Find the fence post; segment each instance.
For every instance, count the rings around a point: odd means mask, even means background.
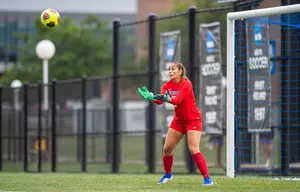
[[[23,132],[22,123],[23,119],[22,118],[21,107],[19,107],[18,110],[18,117],[19,121],[18,125],[18,129],[19,135],[18,133],[19,138],[22,138]],[[22,139],[19,139],[18,142],[18,151],[17,153],[19,154],[19,158],[18,160],[19,162],[22,161],[22,158],[24,154],[24,151],[22,149]]]
[[[111,109],[109,106],[106,110],[106,118],[107,116],[106,121],[106,163],[112,162],[111,161],[112,146],[111,143],[112,139],[110,138],[112,138],[111,129]]]
[[[56,121],[56,87],[57,83],[56,79],[53,79],[52,82],[52,108],[51,113],[52,111],[51,118],[52,135],[51,137],[52,141],[51,142],[52,146],[51,147],[51,154],[52,172],[56,172],[56,124],[57,126]]]
[[[3,89],[0,85],[0,171],[2,171],[3,165],[3,160],[2,145],[2,140],[3,142],[2,135],[2,95]]]
[[[42,91],[43,85],[41,82],[38,85],[38,128],[37,132],[38,138],[38,172],[41,172],[42,166],[42,99],[43,95]]]
[[[120,95],[119,74],[119,33],[120,21],[116,18],[113,22],[113,73],[112,94],[113,94],[112,101],[112,129],[113,127],[112,133],[113,145],[112,149],[114,149],[112,155],[112,171],[113,173],[117,173],[119,172],[120,148],[120,120],[119,105]]]
[[[196,39],[197,41],[196,34],[196,8],[195,6],[191,6],[193,7],[189,8],[189,41],[189,78],[193,85],[193,90],[198,90],[196,85],[199,84],[195,81],[197,81],[196,76],[197,70],[198,72],[197,64]],[[186,149],[187,162],[187,166],[190,173],[195,173],[195,164],[193,159],[189,151],[187,143],[187,139],[186,142],[186,146],[185,151]],[[196,100],[197,101],[198,101],[197,97]]]
[[[25,82],[24,87],[23,99],[24,105],[23,107],[24,117],[23,125],[24,129],[24,172],[27,172],[28,170],[28,84],[26,83]]]
[[[82,156],[81,151],[82,151],[81,147],[82,149],[81,140],[81,134],[82,126],[81,128],[82,115],[81,115],[82,113],[80,109],[78,109],[74,112],[76,112],[77,121],[77,125],[76,140],[76,159],[78,162],[82,161]]]
[[[82,91],[81,89],[82,97],[82,130],[82,172],[86,172],[86,98],[86,78],[84,75],[82,78]]]
[[[8,132],[8,146],[7,144],[8,149],[7,147],[8,159],[9,161],[13,160],[12,153],[12,141],[11,141],[13,137],[12,134],[13,126],[14,122],[13,115],[14,111],[15,110],[11,109],[9,111],[9,117]]]
[[[149,18],[148,30],[149,40],[149,52],[148,50],[149,58],[148,62],[149,70],[148,82],[149,90],[150,90],[154,92],[156,91],[156,39],[156,15],[154,14],[150,14],[148,18]],[[147,148],[146,153],[148,153],[148,172],[151,173],[155,173],[156,165],[155,166],[156,160],[155,151],[156,147],[155,143],[156,117],[156,107],[153,103],[149,102],[148,107],[148,119],[147,117],[148,122],[147,141]]]

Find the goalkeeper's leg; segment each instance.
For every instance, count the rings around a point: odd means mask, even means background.
[[[162,184],[167,182],[173,178],[172,171],[172,169],[174,157],[173,153],[176,146],[182,138],[184,134],[174,129],[170,128],[168,131],[165,141],[164,147],[163,151],[164,151],[162,159],[165,172],[165,173],[162,178],[158,181],[158,184]]]
[[[203,155],[200,151],[199,148],[200,144],[200,140],[202,131],[202,122],[198,122],[197,121],[190,123],[187,127],[187,131],[188,145],[189,149],[198,168],[204,179],[204,185],[211,185],[214,183],[213,182],[209,175],[205,157]]]

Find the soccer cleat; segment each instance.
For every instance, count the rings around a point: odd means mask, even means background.
[[[168,173],[170,174],[164,174],[164,175],[158,182],[158,184],[162,184],[166,183],[171,180],[173,179],[173,177],[172,173]]]
[[[209,177],[205,178],[204,177],[204,181],[203,185],[213,185],[213,182],[211,178]]]

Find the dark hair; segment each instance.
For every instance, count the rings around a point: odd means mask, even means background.
[[[175,61],[173,62],[179,70],[182,70],[181,78],[186,77],[186,70],[183,64],[179,61]]]

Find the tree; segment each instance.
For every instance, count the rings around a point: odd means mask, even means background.
[[[35,24],[36,29],[36,33],[34,36],[30,36],[26,33],[18,33],[16,34],[19,41],[24,42],[22,46],[16,47],[19,56],[18,65],[6,70],[1,82],[3,84],[9,84],[12,80],[17,78],[24,82],[39,82],[42,78],[42,65],[40,59],[36,56],[35,49],[37,42],[43,39],[48,39],[54,42],[56,49],[56,54],[49,62],[49,78],[63,79],[78,78],[84,75],[91,76],[111,74],[112,52],[112,30],[106,22],[100,20],[94,16],[90,16],[85,20],[77,25],[71,18],[67,18],[61,21],[59,25],[53,28],[47,28],[42,25],[38,19]]]

